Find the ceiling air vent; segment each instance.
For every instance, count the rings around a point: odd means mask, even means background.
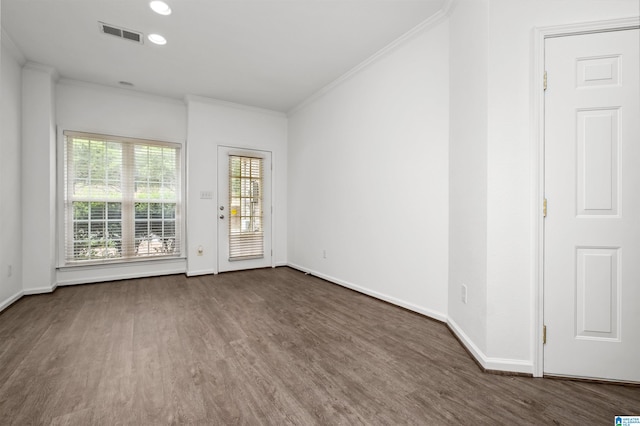
[[[100,30],[102,33],[118,37],[124,39],[136,42],[142,44],[143,40],[142,33],[137,32],[129,30],[112,25],[101,22],[99,22]]]

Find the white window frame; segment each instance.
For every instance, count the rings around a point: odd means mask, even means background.
[[[185,259],[186,245],[186,216],[185,212],[186,196],[186,159],[185,147],[183,143],[166,141],[158,139],[149,139],[126,137],[88,131],[57,129],[57,173],[56,186],[57,212],[56,231],[57,249],[56,264],[58,270],[81,268],[99,268],[111,265],[114,266],[126,264],[141,264],[147,262],[172,262]],[[89,261],[67,262],[66,257],[67,221],[65,205],[66,184],[65,179],[66,166],[65,159],[66,133],[84,135],[89,137],[106,138],[114,141],[153,145],[164,144],[179,148],[179,161],[180,171],[178,176],[180,193],[177,203],[176,218],[176,235],[180,235],[180,244],[178,253],[172,255],[154,256],[145,256],[129,258],[117,258],[106,260]],[[135,220],[132,216],[129,220]],[[123,223],[127,220],[123,218]]]

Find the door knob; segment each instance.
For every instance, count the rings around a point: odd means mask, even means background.
[[[224,210],[224,206],[220,206],[219,208],[222,212]]]
[[[222,219],[224,219],[224,215],[222,214],[220,214],[219,218]]]

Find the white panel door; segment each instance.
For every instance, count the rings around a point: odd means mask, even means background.
[[[218,272],[267,267],[272,266],[272,253],[271,238],[272,233],[271,212],[271,152],[248,150],[218,146]]]
[[[550,38],[545,41],[545,67],[548,77],[548,86],[545,96],[545,197],[548,201],[548,214],[545,220],[544,289],[544,320],[547,327],[547,342],[544,348],[544,374],[640,382],[640,79],[639,68],[640,34],[638,29],[628,30]]]

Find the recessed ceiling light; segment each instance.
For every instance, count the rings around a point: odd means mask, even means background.
[[[150,41],[153,43],[160,45],[164,45],[168,42],[167,41],[162,35],[156,34],[149,34],[148,37],[149,41]]]
[[[163,1],[157,0],[155,0],[150,2],[150,8],[157,13],[161,15],[170,15],[172,11],[168,4]]]

